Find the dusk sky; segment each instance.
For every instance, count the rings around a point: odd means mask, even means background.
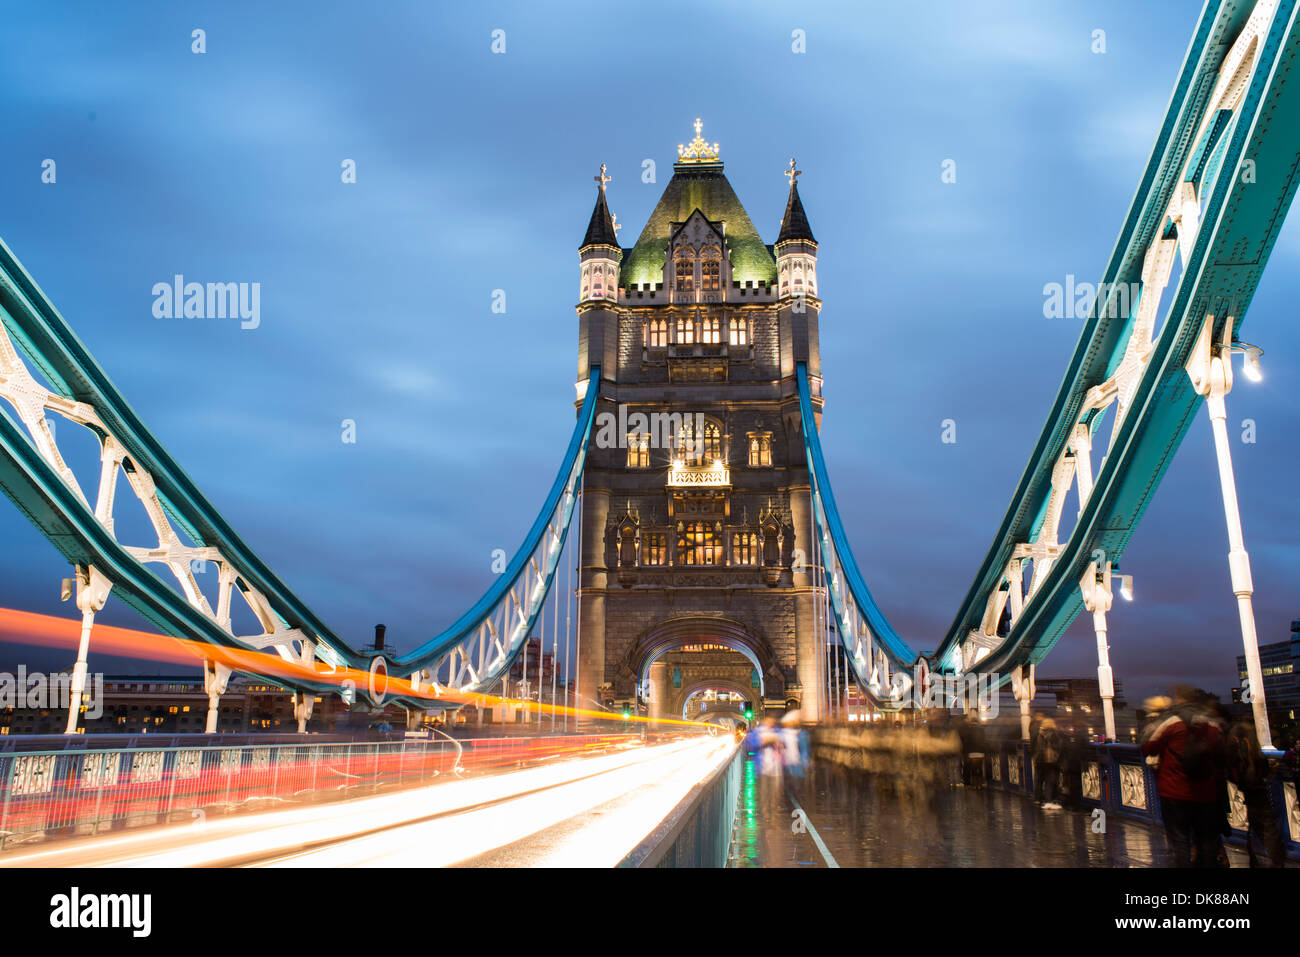
[[[1200,11],[1196,2],[1096,2],[1084,12],[1041,3],[795,4],[717,3],[603,4],[388,3],[284,7],[250,3],[28,5],[9,11],[0,41],[0,232],[148,426],[254,550],[335,630],[359,648],[381,620],[401,652],[441,630],[492,582],[492,550],[513,552],[540,507],[573,426],[578,255],[602,161],[610,168],[609,202],[630,246],[671,175],[671,163],[699,115],[759,233],[773,243],[786,199],[785,163],[798,158],[801,197],[819,244],[825,455],[858,562],[880,605],[915,650],[932,650],[946,632],[1007,508],[1079,336],[1079,320],[1044,318],[1044,284],[1099,280],[1145,165]],[[1226,694],[1241,646],[1210,427],[1201,410],[1122,561],[1137,594],[1110,614],[1111,661],[1130,701],[1184,679]],[[1294,493],[1300,371],[1300,224],[1285,226],[1241,334],[1265,348],[1263,383],[1239,379],[1227,407],[1262,644],[1285,639],[1300,610],[1300,506]],[[57,598],[64,560],[6,499],[0,499],[0,607],[73,615]],[[261,283],[261,325],[243,330],[237,320],[156,319],[151,288],[179,273],[189,280]],[[1078,619],[1039,672],[1047,676],[1095,676],[1096,650],[1089,618]],[[0,668],[69,666],[71,655],[0,644]],[[99,620],[153,629],[112,597]],[[95,656],[90,670],[168,670]],[[1237,441],[1245,418],[1256,422],[1256,443]],[[192,30],[206,31],[206,54],[191,53]],[[941,442],[941,422],[956,420],[957,443]],[[341,442],[342,420],[356,421],[356,444]],[[505,315],[490,310],[495,289],[507,293]],[[791,52],[793,30],[806,32],[806,53]],[[57,162],[56,183],[41,182],[45,159]],[[346,159],[356,162],[356,184],[340,182]],[[644,159],[657,163],[657,182],[642,182]],[[944,160],[955,161],[956,183],[940,181]],[[495,29],[505,30],[506,53],[491,52]],[[1105,53],[1091,52],[1096,29],[1105,30]],[[140,510],[122,483],[121,511]]]

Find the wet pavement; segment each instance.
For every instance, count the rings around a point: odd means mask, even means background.
[[[814,762],[803,779],[767,778],[758,774],[751,758],[746,757],[730,865],[740,867],[1167,867],[1168,853],[1163,833],[1141,823],[1109,815],[1100,834],[1090,810],[1044,810],[1024,796],[988,789],[908,786],[907,782],[853,770],[827,762]],[[1228,848],[1233,867],[1247,866],[1245,851]]]

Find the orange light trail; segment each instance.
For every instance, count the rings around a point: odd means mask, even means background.
[[[362,694],[369,690],[372,678],[370,672],[347,667],[335,667],[314,660],[309,664],[285,660],[277,654],[257,650],[213,645],[205,642],[96,623],[92,637],[92,649],[99,654],[194,666],[197,660],[221,664],[235,671],[281,680],[290,684],[310,682],[348,687]],[[705,729],[717,727],[706,722],[630,715],[626,719],[606,712],[486,694],[458,695],[442,687],[437,693],[423,681],[418,688],[410,679],[390,675],[375,682],[387,686],[383,699],[393,696],[427,701],[431,704],[519,707],[532,714],[580,717],[631,724],[636,722]],[[81,621],[12,609],[0,608],[0,642],[72,649],[78,648]]]

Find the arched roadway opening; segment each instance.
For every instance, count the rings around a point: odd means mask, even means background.
[[[664,621],[646,630],[626,651],[618,669],[653,718],[679,720],[688,699],[709,688],[735,693],[751,705],[754,712],[761,715],[766,699],[785,700],[785,675],[777,665],[767,641],[732,619],[704,616],[685,616]],[[743,708],[737,708],[734,716],[743,721]]]
[[[757,682],[757,701],[770,694],[777,697],[784,696],[785,676],[777,666],[766,640],[752,632],[739,622],[721,617],[689,616],[664,621],[647,630],[626,650],[617,672],[633,679],[638,697],[645,699],[652,666],[666,654],[675,650],[694,649],[731,651],[743,656],[752,666]]]

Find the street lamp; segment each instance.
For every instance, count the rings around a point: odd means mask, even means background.
[[[1243,355],[1243,372],[1249,381],[1256,383],[1261,382],[1263,378],[1261,364],[1261,359],[1263,351],[1261,347],[1235,339],[1227,348],[1230,355],[1234,353]]]
[[[1265,750],[1272,750],[1272,744],[1263,684],[1253,604],[1253,587],[1249,556],[1245,548],[1226,420],[1226,396],[1231,390],[1233,382],[1231,356],[1235,351],[1246,356],[1244,372],[1253,382],[1262,377],[1259,360],[1263,349],[1231,338],[1235,320],[1231,315],[1225,316],[1220,342],[1214,342],[1215,315],[1209,314],[1205,319],[1185,368],[1195,391],[1205,398],[1213,434],[1229,543],[1229,568],[1233,592],[1237,602],[1245,660],[1252,698],[1252,708],[1259,746]]]

